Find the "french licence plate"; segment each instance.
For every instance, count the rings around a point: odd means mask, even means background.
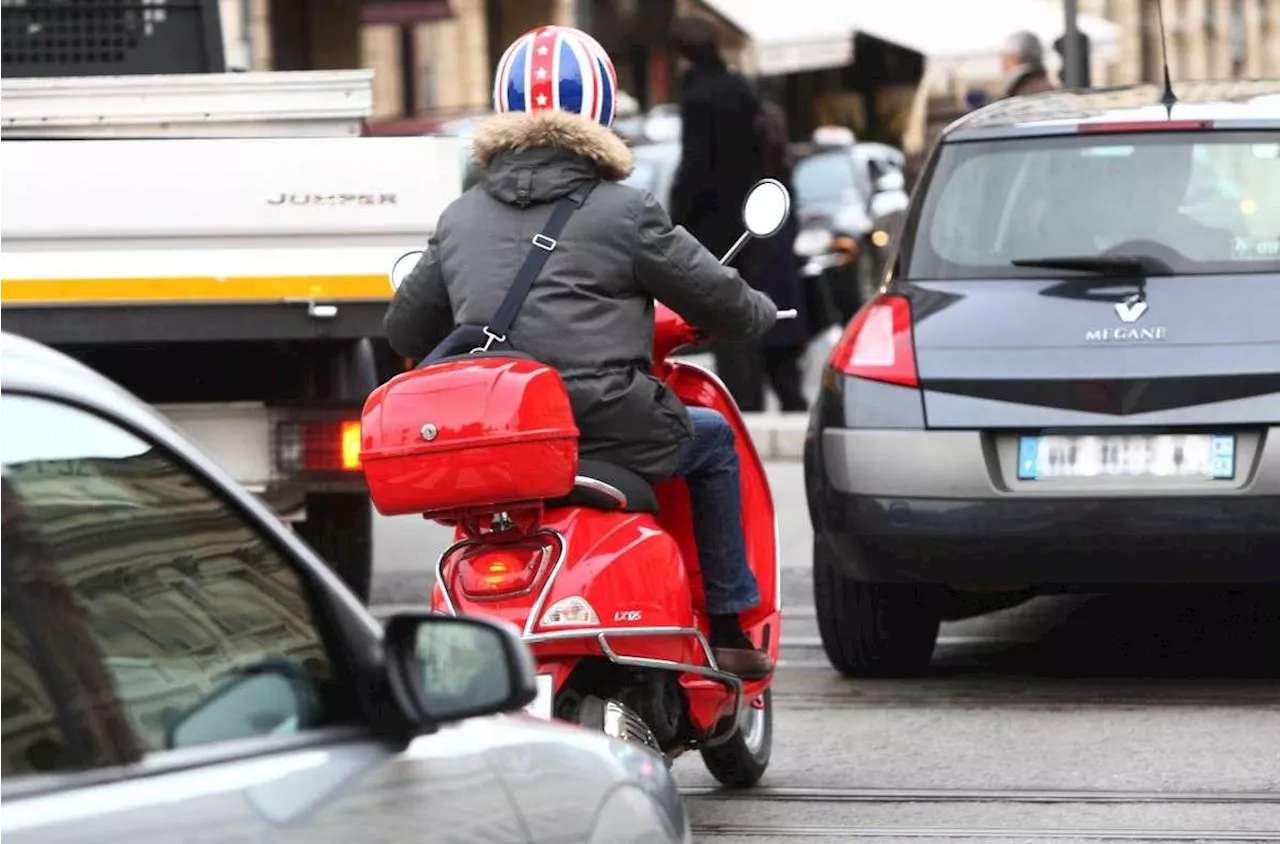
[[[536,676],[537,695],[534,701],[525,707],[525,712],[535,717],[547,720],[552,720],[552,708],[554,696],[553,681],[552,675],[546,674]]]
[[[1233,479],[1235,474],[1235,439],[1233,435],[1209,434],[1162,434],[1158,435],[1048,436],[1025,436],[1020,438],[1018,476],[1022,481],[1055,478],[1088,478],[1104,476]]]

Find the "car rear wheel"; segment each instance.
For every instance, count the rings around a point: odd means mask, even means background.
[[[914,674],[926,669],[931,659],[940,627],[940,611],[937,588],[909,584],[860,582],[849,579],[838,571],[820,539],[814,547],[814,584],[816,615],[821,640],[828,659],[839,672],[852,677],[867,676],[884,677]]]

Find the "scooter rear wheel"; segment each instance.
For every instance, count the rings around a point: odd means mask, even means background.
[[[768,766],[771,755],[773,731],[772,689],[767,689],[761,697],[759,706],[744,705],[739,721],[739,729],[732,737],[720,745],[701,749],[702,758],[709,772],[724,786],[732,788],[745,788],[754,785],[760,780]]]

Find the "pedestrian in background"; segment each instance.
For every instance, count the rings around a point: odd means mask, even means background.
[[[1002,70],[1005,75],[1005,97],[1010,97],[1056,90],[1057,86],[1050,80],[1044,62],[1043,46],[1038,36],[1028,31],[1018,31],[1007,39],[1002,57]]]
[[[681,86],[681,158],[671,192],[671,216],[716,256],[724,254],[740,236],[743,228],[741,209],[749,188],[766,173],[757,129],[761,104],[743,76],[729,69],[719,51],[714,25],[700,17],[680,17],[674,21],[670,35],[685,68]],[[763,365],[760,343],[716,343],[714,353],[717,373],[744,412],[763,411]],[[752,286],[761,289],[760,273],[768,253],[752,240],[735,261],[743,278]]]
[[[758,287],[773,299],[779,310],[796,309],[797,318],[778,321],[759,343],[764,372],[784,412],[804,412],[809,408],[801,387],[800,359],[810,339],[826,326],[811,326],[801,272],[803,261],[795,252],[794,244],[799,229],[793,208],[780,232],[772,238],[754,242],[758,262]],[[757,125],[765,177],[777,179],[792,191],[791,177],[793,163],[789,148],[789,135],[785,111],[774,102],[762,98]],[[763,407],[763,383],[757,379],[752,401]]]

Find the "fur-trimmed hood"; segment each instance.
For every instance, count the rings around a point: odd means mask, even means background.
[[[511,112],[494,115],[479,122],[473,140],[473,152],[476,160],[482,167],[489,168],[495,157],[504,152],[521,152],[540,148],[565,151],[579,156],[594,165],[600,178],[610,181],[620,181],[630,175],[633,167],[633,158],[630,150],[622,139],[607,128],[586,118],[564,111],[552,110],[532,113]]]

